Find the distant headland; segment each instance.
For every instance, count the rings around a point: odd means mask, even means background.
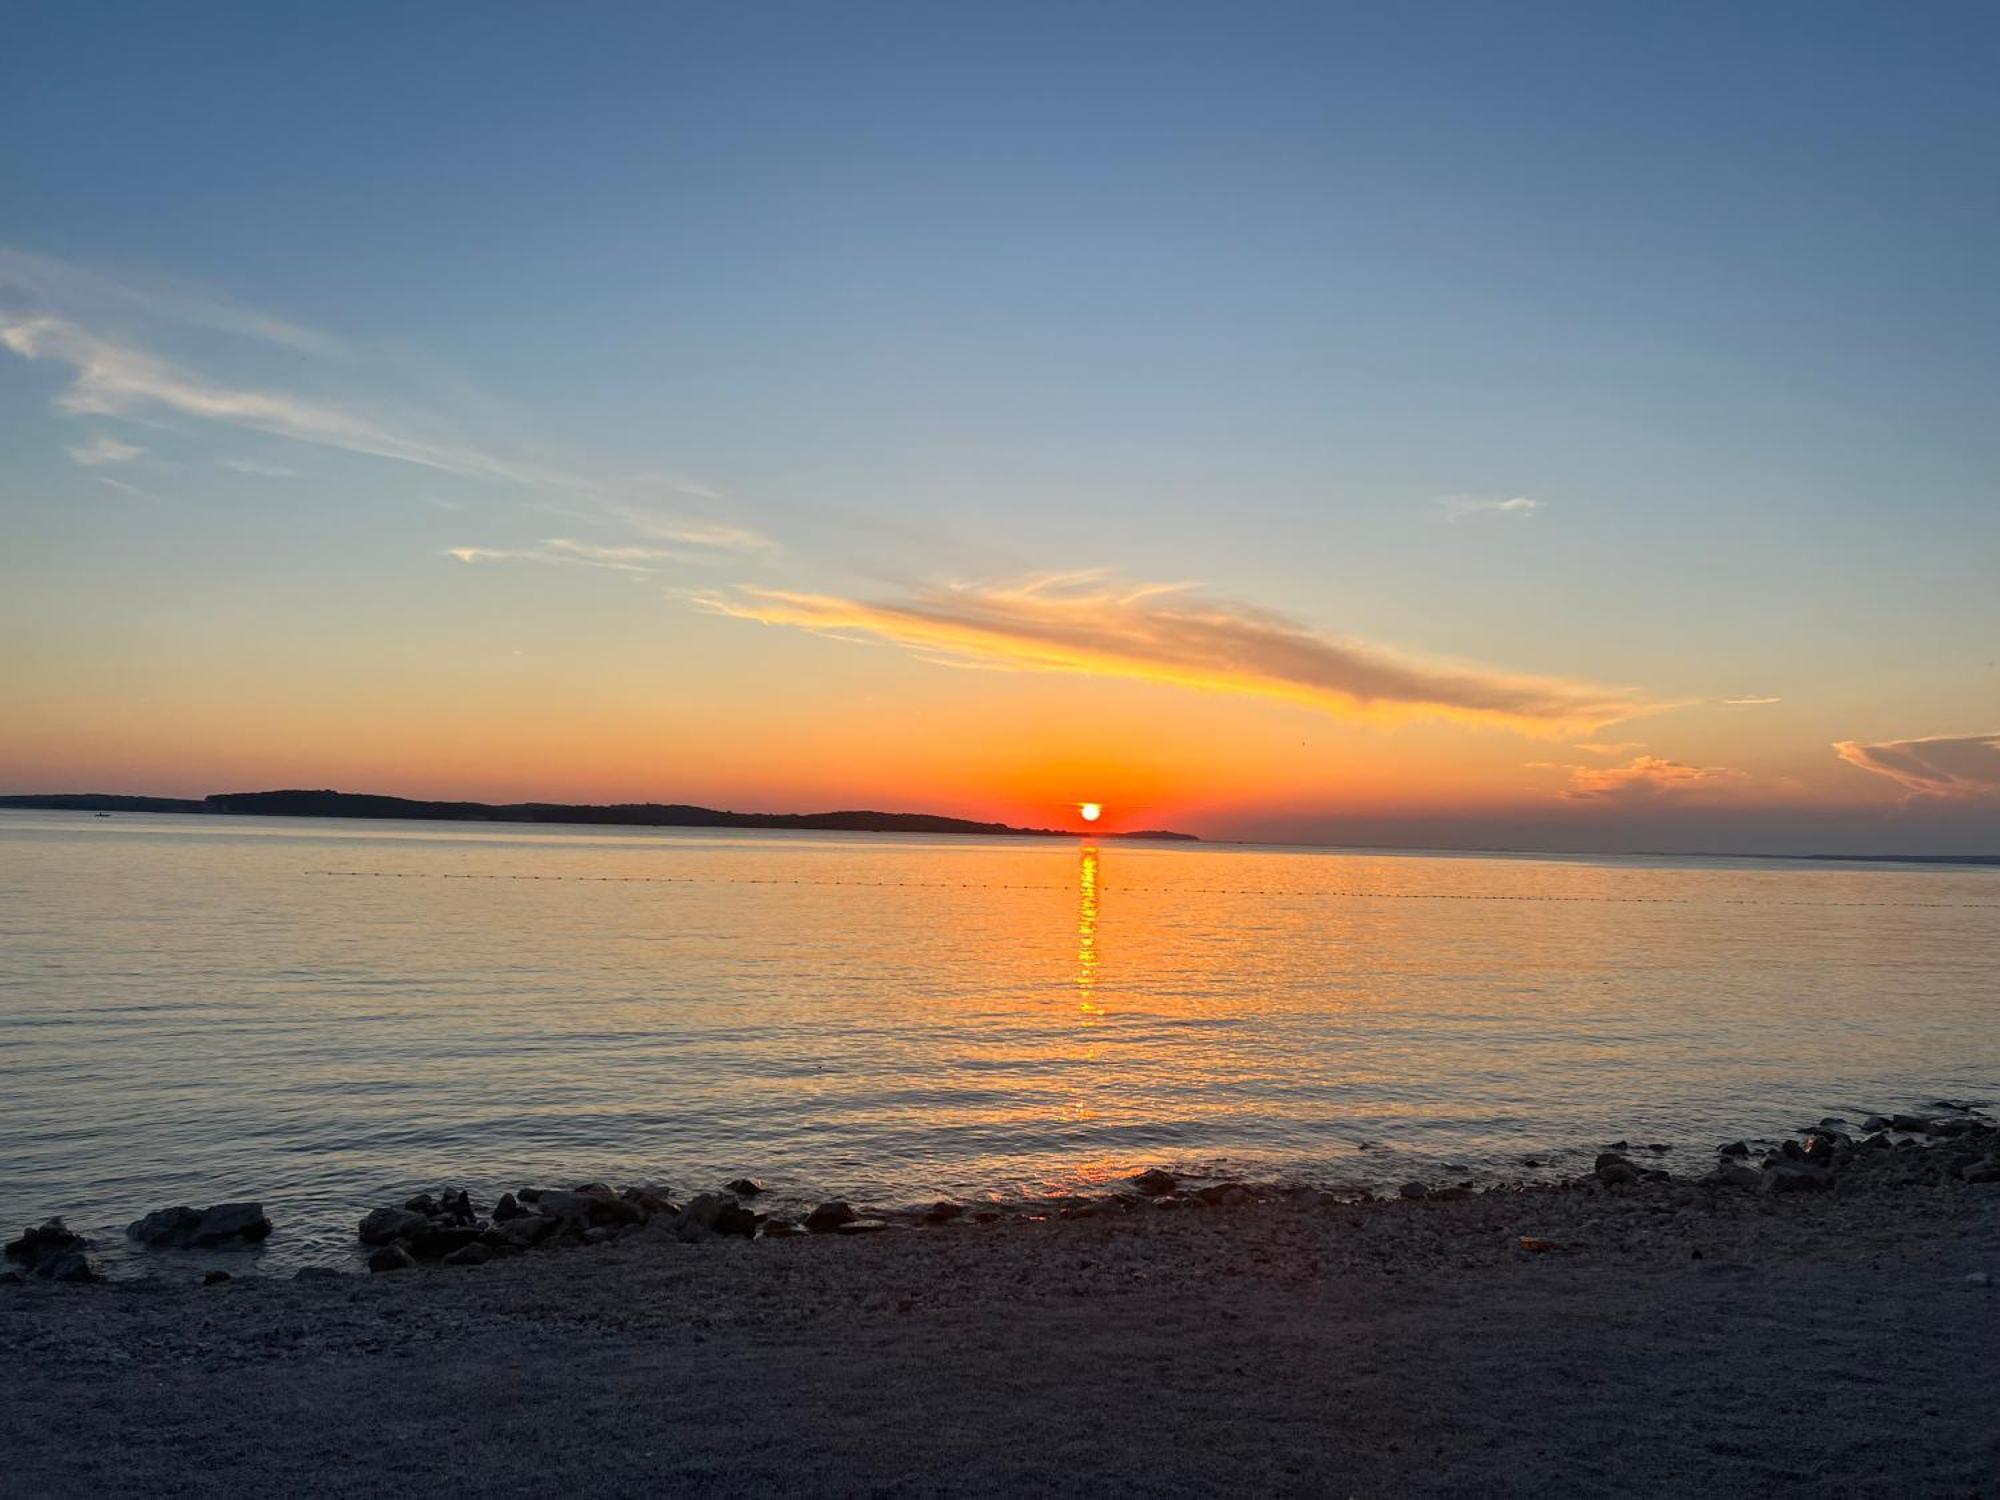
[[[197,800],[98,793],[0,795],[0,808],[97,812],[164,813],[705,828],[722,828],[1033,837],[1078,837],[1196,841],[1196,835],[1168,830],[1140,830],[1115,833],[1022,827],[929,814],[861,810],[798,814],[743,813],[682,804],[638,803],[601,805],[532,802],[511,804],[425,800],[324,790],[287,790],[214,794]]]

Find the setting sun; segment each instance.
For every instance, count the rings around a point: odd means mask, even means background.
[[[1079,811],[1082,818],[1087,822],[1094,822],[1098,820],[1102,810],[1100,804],[1093,802],[1079,803]]]

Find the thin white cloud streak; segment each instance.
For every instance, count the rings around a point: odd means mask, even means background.
[[[422,417],[419,405],[405,401],[392,416],[371,414],[362,404],[303,396],[277,387],[212,378],[133,341],[122,329],[133,321],[190,326],[283,347],[296,354],[353,364],[355,352],[335,339],[263,314],[162,283],[120,280],[52,258],[0,246],[0,346],[24,358],[67,365],[73,378],[55,402],[62,412],[162,426],[162,418],[187,417],[350,453],[409,464],[475,481],[499,482],[533,492],[535,504],[548,511],[572,510],[593,525],[627,525],[642,538],[706,550],[752,552],[774,544],[748,526],[667,513],[657,497],[676,496],[713,503],[724,500],[715,490],[675,476],[593,473],[588,466],[529,457],[517,434],[503,452]],[[264,477],[293,477],[241,459],[224,465]]]
[[[343,355],[345,347],[331,336],[162,281],[113,277],[48,256],[0,246],[0,290],[44,308],[57,309],[72,319],[87,320],[97,311],[130,310],[152,318],[244,337],[323,357]]]
[[[1348,717],[1387,719],[1432,716],[1499,724],[1536,735],[1584,732],[1666,706],[1613,687],[1414,659],[1378,646],[1322,636],[1280,615],[1245,605],[1203,598],[1180,585],[1127,585],[1094,571],[1040,576],[1013,584],[934,591],[900,603],[878,603],[752,587],[695,595],[698,605],[718,614],[840,637],[885,640],[929,660],[1036,671],[1094,673],[1304,703]]]
[[[547,560],[526,549],[506,549],[476,546],[460,546],[445,549],[443,554],[468,564],[491,561],[519,560],[533,557],[537,560]]]
[[[125,442],[106,434],[94,434],[81,445],[67,448],[66,453],[78,466],[93,467],[131,462],[148,451],[142,447]]]
[[[1736,707],[1749,706],[1761,706],[1779,703],[1783,700],[1777,696],[1750,696],[1729,698],[1722,700],[1723,705]]]
[[[1840,759],[1862,770],[1888,778],[1914,796],[1947,799],[1976,799],[2000,796],[2000,732],[1966,736],[1941,736],[1868,743],[1837,741],[1832,748]]]
[[[444,554],[466,564],[513,561],[560,565],[582,565],[633,573],[655,573],[659,563],[697,561],[685,552],[651,546],[595,544],[568,538],[550,538],[527,547],[511,548],[464,546],[447,548]]]
[[[1471,495],[1442,496],[1437,502],[1444,512],[1446,520],[1454,522],[1480,517],[1511,517],[1525,519],[1532,516],[1541,509],[1541,502],[1525,496],[1504,497],[1486,497]]]
[[[526,484],[547,477],[523,470],[479,449],[425,440],[340,408],[278,392],[214,383],[166,360],[95,335],[70,322],[48,315],[0,320],[0,344],[29,360],[51,359],[72,369],[72,384],[57,397],[58,408],[75,415],[126,416],[155,409],[282,436],[291,440],[399,461],[471,477],[502,479]]]
[[[641,505],[619,502],[605,506],[607,516],[639,534],[656,541],[741,553],[753,553],[771,549],[774,545],[771,539],[750,528],[723,523],[699,522],[651,511]]]
[[[228,459],[220,461],[219,466],[224,469],[248,476],[265,478],[300,479],[308,477],[301,471],[281,465],[246,459]]]
[[[771,547],[770,540],[748,527],[671,516],[615,494],[611,485],[558,468],[515,460],[472,444],[421,434],[335,405],[279,391],[224,384],[203,378],[168,360],[100,336],[60,317],[0,315],[0,345],[29,360],[51,360],[69,367],[73,380],[57,398],[57,407],[73,415],[138,418],[160,411],[271,434],[302,443],[410,464],[471,479],[494,481],[588,501],[599,518],[621,522],[652,538],[702,549],[748,552]],[[685,494],[689,488],[661,481]],[[259,472],[233,461],[244,472]]]
[[[149,500],[158,500],[158,496],[147,490],[107,475],[97,475],[98,482],[103,485],[138,498]]]

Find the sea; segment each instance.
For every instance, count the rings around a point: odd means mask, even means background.
[[[160,1206],[260,1199],[277,1229],[238,1266],[352,1265],[359,1215],[428,1188],[651,1182],[687,1195],[752,1175],[780,1208],[836,1196],[877,1208],[1099,1192],[1142,1168],[1381,1191],[1406,1181],[1488,1183],[1574,1174],[1620,1139],[1676,1173],[1706,1170],[1718,1142],[1948,1099],[2000,1099],[2000,869],[1741,859],[1392,852],[1233,845],[0,811],[0,1227],[63,1215],[114,1269],[162,1262],[124,1244],[123,1225]]]

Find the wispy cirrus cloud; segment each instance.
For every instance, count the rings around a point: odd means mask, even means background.
[[[1723,706],[1739,707],[1772,705],[1782,701],[1780,696],[1747,696],[1721,699]]]
[[[107,434],[92,434],[80,445],[66,448],[66,453],[77,464],[84,467],[93,467],[131,462],[147,451],[142,447],[122,441]]]
[[[321,357],[336,357],[346,353],[343,344],[330,336],[156,277],[114,276],[53,257],[0,246],[0,292],[37,307],[60,311],[63,316],[88,322],[98,315],[129,314],[249,338]]]
[[[2000,796],[2000,732],[1966,736],[1940,736],[1867,743],[1841,741],[1832,746],[1839,758],[1861,769],[1887,778],[1915,796],[1949,799],[1974,799]]]
[[[1578,766],[1558,767],[1570,771],[1569,787],[1561,795],[1572,800],[1626,803],[1708,799],[1741,791],[1750,786],[1750,774],[1737,768],[1696,766],[1655,756],[1638,756],[1624,766]]]
[[[775,545],[770,538],[750,528],[723,523],[691,521],[685,518],[661,513],[638,504],[619,502],[606,507],[609,517],[637,534],[657,542],[737,553],[755,553],[770,549]]]
[[[644,536],[648,542],[665,542],[670,546],[692,546],[716,552],[767,552],[777,544],[756,529],[710,520],[693,520],[628,500],[617,500],[604,506],[604,518],[636,536]]]
[[[1477,518],[1511,518],[1526,519],[1542,509],[1542,502],[1526,496],[1486,496],[1465,494],[1440,497],[1437,502],[1447,521],[1455,522]]]
[[[492,562],[521,561],[547,564],[590,566],[635,573],[655,573],[661,564],[697,560],[689,550],[630,544],[599,544],[568,538],[549,538],[521,548],[463,546],[446,549],[446,555],[468,564]]]
[[[1623,690],[1588,683],[1417,659],[1379,646],[1325,636],[1277,613],[1197,595],[1185,585],[1130,585],[1101,570],[1045,575],[1002,585],[942,589],[890,604],[754,587],[696,595],[700,606],[727,616],[835,636],[886,641],[938,662],[1033,671],[1093,673],[1300,702],[1347,716],[1386,718],[1430,716],[1494,723],[1537,735],[1582,731],[1664,707]]]
[[[1589,753],[1610,756],[1630,754],[1644,748],[1644,742],[1632,741],[1600,741],[1584,742],[1580,741],[1574,744],[1572,748]]]
[[[128,495],[147,500],[158,500],[160,497],[140,487],[107,475],[97,475],[98,482],[102,485]]]
[[[71,384],[56,397],[59,409],[74,415],[115,417],[164,412],[272,434],[300,442],[408,463],[474,478],[492,478],[527,484],[546,477],[477,447],[419,435],[342,407],[276,390],[213,381],[138,348],[100,336],[62,318],[42,315],[0,317],[0,345],[29,360],[51,360],[71,368]]]
[[[723,497],[706,487],[665,475],[607,473],[592,463],[546,457],[516,437],[499,443],[475,440],[397,391],[394,379],[378,383],[358,398],[352,391],[369,373],[356,349],[264,314],[167,286],[127,283],[46,257],[0,248],[0,346],[23,358],[67,367],[69,380],[54,402],[67,415],[156,423],[181,418],[414,466],[464,479],[511,487],[544,511],[575,514],[595,526],[629,529],[643,539],[723,551],[752,551],[772,544],[749,527],[679,514],[667,505],[687,501],[719,503]],[[308,395],[268,382],[216,377],[135,341],[125,327],[136,319],[158,335],[186,325],[282,347],[291,357],[336,364],[346,395]],[[267,477],[298,477],[282,467],[229,458],[224,466]]]

